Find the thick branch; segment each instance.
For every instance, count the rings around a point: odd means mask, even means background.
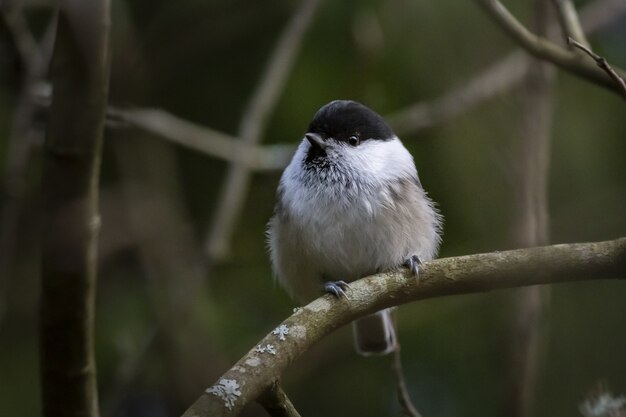
[[[45,417],[77,416],[98,417],[93,332],[97,255],[97,236],[99,227],[98,202],[98,187],[102,136],[107,98],[109,70],[109,26],[110,4],[108,0],[92,1],[68,0],[59,3],[58,25],[52,64],[52,81],[54,88],[45,147],[42,187],[43,222],[40,321],[40,359],[43,411]]]
[[[347,299],[338,300],[326,295],[299,309],[278,328],[263,339],[230,369],[185,412],[184,417],[193,417],[237,415],[247,403],[257,398],[273,381],[277,380],[289,365],[318,341],[331,332],[359,317],[385,308],[418,300],[448,295],[484,292],[496,289],[593,279],[626,279],[626,237],[612,241],[593,243],[567,244],[439,259],[423,265],[418,281],[404,270],[382,273],[353,282]],[[273,348],[268,352],[267,345]]]
[[[551,62],[562,69],[610,90],[621,94],[619,87],[606,73],[589,61],[581,59],[580,55],[559,46],[542,37],[536,35],[530,31],[511,14],[498,0],[475,0],[494,20],[507,34],[528,52],[538,58]],[[616,71],[623,78],[623,70]]]

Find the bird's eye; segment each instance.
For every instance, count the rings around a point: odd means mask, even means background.
[[[358,137],[359,136],[353,135],[349,137],[348,142],[350,145],[355,146],[359,145],[360,141]]]

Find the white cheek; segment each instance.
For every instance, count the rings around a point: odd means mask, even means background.
[[[302,162],[306,157],[310,144],[304,139],[298,147],[290,163],[285,170],[281,178],[281,184],[284,189],[283,197],[285,205],[296,215],[301,215],[307,211],[307,203],[311,198],[312,190],[303,186],[302,181],[303,171]]]
[[[362,142],[359,146],[353,147],[347,144],[338,144],[328,151],[328,157],[332,159],[346,171],[350,171],[357,181],[349,181],[349,187],[346,191],[354,193],[366,193],[360,195],[360,206],[370,217],[380,204],[382,199],[383,205],[390,205],[390,196],[380,194],[377,190],[386,185],[399,179],[417,178],[415,166],[411,155],[402,144],[398,138],[386,141],[370,140]],[[303,140],[299,146],[290,164],[285,170],[281,179],[281,184],[285,191],[283,195],[285,205],[290,208],[293,215],[307,217],[311,215],[311,211],[324,213],[328,212],[328,205],[340,204],[340,208],[355,200],[336,201],[336,194],[327,188],[327,180],[321,176],[318,184],[310,184],[304,186],[305,173],[302,164],[310,147],[309,141]],[[334,201],[329,202],[329,198]]]
[[[353,149],[354,152],[347,153],[347,157],[357,171],[366,175],[371,176],[371,178],[381,182],[395,180],[401,178],[408,178],[417,176],[413,158],[397,137],[389,141],[365,141],[359,146]]]

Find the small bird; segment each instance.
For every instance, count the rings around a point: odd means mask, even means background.
[[[273,270],[278,280],[292,296],[301,302],[308,302],[320,295],[322,290],[338,297],[346,296],[350,282],[375,273],[406,266],[417,276],[420,262],[430,260],[436,255],[440,242],[442,218],[420,184],[413,158],[383,118],[371,109],[355,101],[335,100],[325,105],[317,111],[291,161],[282,175],[278,188],[274,214],[269,222],[267,234]],[[384,354],[395,351],[396,337],[389,309],[355,320],[353,325],[357,352],[363,355]]]

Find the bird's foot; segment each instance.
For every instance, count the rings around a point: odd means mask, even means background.
[[[324,292],[332,294],[338,298],[343,297],[347,298],[345,291],[351,288],[345,281],[341,280],[339,281],[329,281],[324,284]]]
[[[417,255],[413,255],[407,259],[404,263],[404,267],[405,265],[411,272],[414,276],[418,276],[419,272],[419,266],[423,263]]]

